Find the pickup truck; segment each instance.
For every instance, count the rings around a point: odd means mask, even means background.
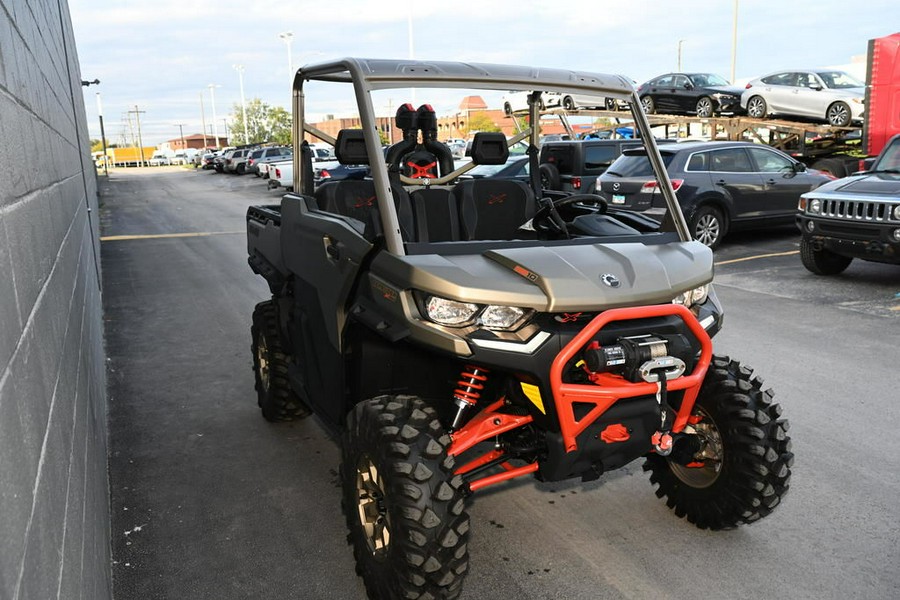
[[[287,190],[293,190],[293,159],[288,160],[271,162],[265,165],[268,176],[267,189],[273,189],[281,187]]]
[[[797,224],[802,234],[800,248],[802,262],[809,271],[818,275],[835,275],[845,270],[854,258],[883,263],[900,264],[900,133],[887,143],[870,169],[826,184],[801,196]]]

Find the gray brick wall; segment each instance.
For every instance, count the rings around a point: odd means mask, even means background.
[[[80,73],[66,0],[0,0],[0,173],[0,600],[97,599],[111,598],[109,509],[107,458],[106,389],[99,280],[99,232],[95,175],[90,160]]]

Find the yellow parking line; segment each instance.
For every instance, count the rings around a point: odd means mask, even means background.
[[[730,264],[765,258],[795,255],[799,254],[799,249],[794,251],[790,251],[779,253],[774,253],[752,256],[741,258],[717,262],[713,263],[717,266]]]
[[[100,238],[100,242],[115,241],[154,239],[175,238],[198,237],[221,235],[243,234],[247,231],[223,231],[219,232],[204,232],[182,233],[156,234],[134,235],[128,235],[106,236]]]

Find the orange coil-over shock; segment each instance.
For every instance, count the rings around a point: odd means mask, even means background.
[[[454,390],[453,399],[458,408],[457,412],[449,430],[454,431],[458,429],[460,425],[465,412],[471,407],[475,406],[481,396],[481,392],[484,388],[487,380],[489,371],[483,368],[471,365],[465,365],[460,374],[460,378],[457,382],[458,387]]]

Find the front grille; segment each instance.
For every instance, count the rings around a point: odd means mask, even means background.
[[[858,221],[879,222],[885,222],[888,218],[892,205],[880,202],[827,199],[822,200],[822,208],[821,212],[822,216]]]

